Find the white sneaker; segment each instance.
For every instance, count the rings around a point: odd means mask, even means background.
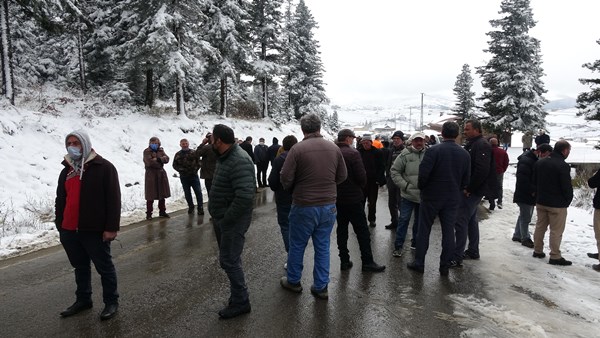
[[[287,270],[287,263],[288,262],[284,263],[283,268]]]
[[[401,257],[402,255],[402,250],[400,249],[398,250],[394,250],[393,252],[393,256],[396,257]]]

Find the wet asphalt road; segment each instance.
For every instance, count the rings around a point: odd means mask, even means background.
[[[218,263],[216,242],[208,216],[189,216],[183,211],[173,213],[171,219],[156,219],[135,224],[123,228],[112,248],[119,279],[120,305],[119,314],[109,321],[101,322],[98,315],[103,308],[99,276],[93,271],[94,309],[68,318],[60,318],[59,313],[74,302],[74,282],[73,273],[61,246],[0,262],[0,337],[9,337],[291,337],[458,337],[465,329],[477,327],[476,318],[469,320],[455,315],[453,302],[448,296],[467,294],[482,298],[486,296],[475,269],[470,269],[468,264],[461,269],[451,270],[449,277],[441,277],[437,269],[440,250],[440,225],[434,225],[425,274],[421,275],[407,270],[406,263],[412,260],[413,254],[406,244],[402,258],[392,257],[394,233],[384,228],[389,222],[386,191],[382,190],[379,197],[377,227],[371,229],[373,251],[376,262],[387,265],[384,273],[362,273],[360,265],[360,256],[355,236],[350,229],[349,249],[355,267],[347,271],[339,271],[335,230],[332,235],[331,268],[328,301],[313,298],[309,290],[312,280],[312,244],[307,248],[302,283],[305,291],[297,295],[281,288],[278,281],[284,274],[285,252],[276,219],[272,194],[268,190],[258,193],[253,222],[248,232],[243,258],[252,307],[251,314],[228,320],[219,320],[217,313],[225,304],[229,296],[228,280]]]

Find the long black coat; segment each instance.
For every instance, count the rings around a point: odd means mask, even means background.
[[[480,196],[486,196],[491,198],[495,198],[497,193],[497,181],[495,167],[496,167],[491,146],[487,140],[481,135],[469,140],[465,147],[471,158],[471,175],[469,183],[466,189],[468,192]]]

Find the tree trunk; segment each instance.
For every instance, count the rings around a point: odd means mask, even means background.
[[[227,98],[227,77],[222,77],[221,79],[220,94],[220,115],[224,117],[227,117],[227,106],[226,102]]]
[[[184,94],[184,90],[183,81],[181,80],[179,74],[176,78],[176,105],[177,115],[185,115]]]
[[[1,32],[0,41],[2,73],[2,85],[3,93],[13,106],[14,104],[14,82],[12,58],[12,50],[10,32],[8,17],[9,11],[8,12],[9,0],[2,0],[2,8],[0,11],[0,22]]]
[[[268,113],[268,81],[267,76],[268,75],[264,74],[262,80],[262,87],[263,101],[262,118],[269,116]],[[263,40],[261,43],[261,59],[266,62],[266,44]]]
[[[147,82],[146,90],[146,104],[148,107],[152,107],[154,103],[153,82],[153,70],[148,64],[148,68],[146,70],[146,84]]]
[[[77,40],[78,48],[79,56],[78,54],[79,64],[79,73],[80,85],[82,90],[85,95],[86,92],[86,88],[85,67],[84,59],[83,44],[81,32],[81,25],[78,25]]]

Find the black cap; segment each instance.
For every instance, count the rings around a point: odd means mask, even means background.
[[[404,139],[404,133],[401,131],[395,131],[392,136],[392,138],[396,137],[400,137],[403,141]]]
[[[350,129],[343,129],[338,132],[338,137],[347,136],[353,137],[355,138],[356,136],[354,132]]]

